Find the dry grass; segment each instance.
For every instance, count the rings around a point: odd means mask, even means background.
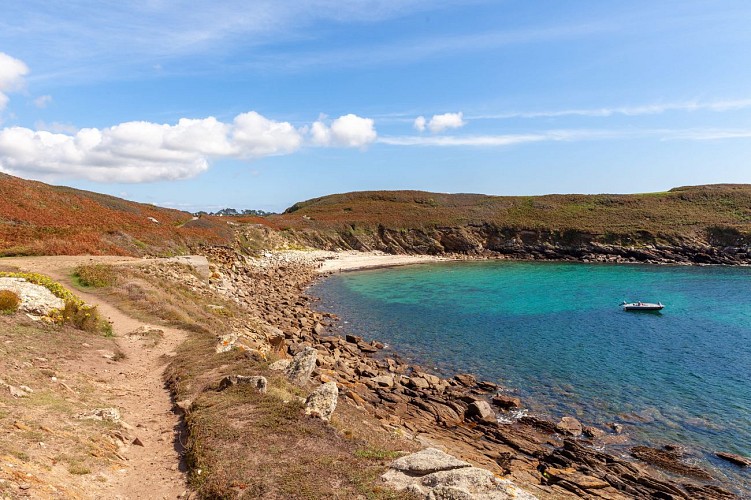
[[[102,288],[114,285],[117,281],[117,274],[113,266],[104,264],[90,264],[76,267],[73,274],[74,277],[81,286],[88,287]]]
[[[21,300],[19,296],[14,292],[10,290],[0,290],[0,314],[11,314],[15,312],[21,304]]]
[[[114,424],[101,421],[76,419],[75,414],[94,408],[112,406],[102,399],[94,373],[95,367],[103,368],[109,362],[100,355],[101,350],[115,351],[116,347],[110,338],[96,337],[70,327],[34,322],[23,316],[0,317],[0,379],[18,388],[24,386],[34,390],[23,397],[13,397],[6,387],[0,388],[0,477],[0,493],[4,484],[12,487],[11,498],[18,493],[17,483],[23,482],[35,485],[35,492],[50,491],[46,484],[56,487],[60,497],[79,497],[86,491],[91,493],[82,476],[97,473],[107,474],[111,466],[120,462],[114,442],[110,436]]]

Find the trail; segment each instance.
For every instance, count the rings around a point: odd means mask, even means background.
[[[118,407],[127,426],[130,441],[138,439],[144,446],[132,443],[120,452],[127,460],[127,464],[113,471],[107,487],[109,499],[173,499],[184,495],[187,489],[185,472],[181,462],[181,425],[179,417],[172,410],[170,395],[164,384],[162,375],[177,346],[186,338],[187,332],[177,329],[151,325],[130,317],[101,298],[78,290],[73,291],[85,301],[97,306],[102,316],[112,322],[116,341],[125,358],[117,363],[118,370],[95,374],[99,379],[106,382],[112,405]],[[95,262],[126,262],[139,259],[104,257],[40,257],[3,259],[3,263],[17,267],[21,270],[45,274],[69,286],[71,268],[79,264]],[[159,329],[165,333],[160,343],[151,348],[144,348],[142,338],[127,335],[140,327]]]

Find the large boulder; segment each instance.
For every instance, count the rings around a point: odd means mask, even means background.
[[[305,413],[308,415],[316,416],[325,421],[329,421],[336,407],[338,399],[338,388],[336,383],[332,381],[323,384],[307,397],[305,404]]]
[[[382,476],[382,480],[390,487],[400,491],[408,491],[423,498],[433,500],[505,500],[509,499],[524,500],[534,500],[536,497],[518,488],[510,481],[499,479],[490,471],[475,467],[466,462],[433,448],[428,448],[417,453],[399,458],[392,463],[389,470]]]
[[[290,363],[285,372],[290,381],[298,385],[305,385],[310,379],[312,373],[316,366],[317,350],[311,347],[305,347],[302,351],[298,352]]]
[[[14,292],[20,299],[19,310],[34,315],[47,316],[55,310],[60,310],[64,308],[65,302],[56,296],[46,287],[28,282],[26,279],[17,277],[0,277],[0,290],[8,290]]]
[[[466,414],[467,418],[469,418],[484,423],[494,423],[498,421],[495,413],[488,402],[483,400],[476,400],[469,404]]]

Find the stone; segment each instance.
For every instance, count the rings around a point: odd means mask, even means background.
[[[409,377],[407,383],[407,385],[417,390],[421,390],[428,389],[430,385],[428,381],[421,377]]]
[[[747,467],[751,467],[751,459],[743,456],[731,453],[723,452],[716,452],[715,455],[720,458],[740,466]]]
[[[231,334],[226,334],[219,337],[219,340],[215,348],[216,353],[223,353],[231,351],[235,346],[238,340],[239,336],[234,333],[229,333]]]
[[[518,397],[514,397],[500,394],[497,394],[492,397],[491,401],[493,405],[505,410],[513,409],[517,409],[521,407],[521,401]]]
[[[556,429],[559,433],[576,437],[581,435],[583,430],[582,425],[576,418],[567,416],[562,418],[556,425]]]
[[[145,446],[141,440],[137,437],[130,443],[136,446],[145,447]]]
[[[316,322],[313,327],[313,331],[316,335],[321,336],[325,334],[326,333],[326,329],[325,328],[321,323],[317,322]]]
[[[583,434],[591,438],[597,438],[601,437],[605,435],[605,431],[596,427],[592,426],[584,426],[583,429]]]
[[[390,375],[380,375],[382,376],[377,376],[370,379],[377,384],[382,387],[394,387],[394,377]]]
[[[316,366],[317,350],[311,347],[305,347],[303,350],[296,354],[285,371],[286,374],[290,381],[298,385],[303,385],[309,382],[312,373]]]
[[[261,376],[228,375],[221,379],[218,387],[218,391],[222,391],[235,385],[249,385],[253,387],[261,393],[266,393],[267,387],[267,378]]]
[[[487,401],[481,400],[476,400],[469,404],[466,414],[466,417],[484,423],[496,423],[497,421],[496,415]]]
[[[115,408],[99,408],[87,412],[81,413],[75,416],[75,418],[86,420],[101,420],[113,422],[117,422],[121,420],[121,415],[119,411]]]
[[[62,310],[65,305],[64,300],[57,297],[48,289],[44,286],[31,283],[24,278],[12,277],[0,277],[0,290],[9,290],[15,293],[20,298],[19,311],[35,315],[46,316],[57,310]]]
[[[336,382],[327,382],[318,387],[315,391],[308,396],[305,402],[305,414],[319,417],[322,420],[328,422],[333,414],[337,404],[338,396],[338,388]]]
[[[470,374],[458,374],[453,378],[462,385],[466,387],[474,387],[477,382],[476,378]]]
[[[630,452],[633,457],[661,468],[674,473],[712,481],[712,476],[705,470],[697,466],[684,462],[679,451],[672,450],[658,449],[645,446],[638,446],[631,448]]]
[[[623,432],[623,427],[621,424],[613,422],[612,422],[604,424],[608,427],[616,434],[622,434]]]
[[[275,327],[271,326],[267,326],[264,330],[265,335],[266,339],[270,346],[272,351],[278,353],[283,353],[285,349],[285,336],[283,331]]]
[[[442,451],[435,448],[427,448],[419,452],[396,459],[390,466],[393,469],[418,475],[425,475],[434,472],[472,466],[469,463],[458,459]]]
[[[510,481],[497,478],[492,472],[472,466],[468,463],[433,448],[428,448],[420,452],[397,459],[391,465],[389,470],[382,476],[382,480],[390,487],[400,491],[405,491],[429,500],[534,500],[536,497],[518,488]]]

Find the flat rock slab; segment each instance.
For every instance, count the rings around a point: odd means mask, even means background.
[[[391,464],[391,468],[416,475],[424,475],[435,472],[466,467],[472,467],[469,463],[458,459],[435,448],[428,448],[419,452],[399,458]]]

